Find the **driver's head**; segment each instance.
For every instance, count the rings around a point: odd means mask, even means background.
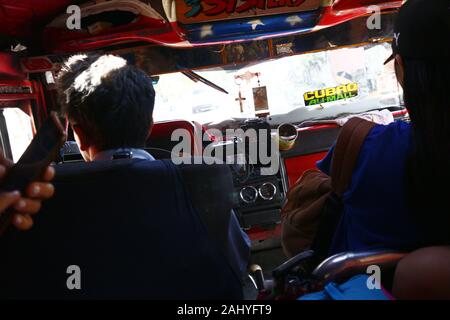
[[[67,115],[74,132],[75,137],[85,160],[89,162],[96,153],[107,150],[121,148],[143,148],[153,125],[153,113],[155,94],[151,79],[145,72],[127,64],[125,59],[111,55],[74,55],[66,61],[62,68],[57,80],[58,94],[63,113]]]

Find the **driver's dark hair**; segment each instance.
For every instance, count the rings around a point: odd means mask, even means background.
[[[434,59],[412,60],[404,59],[404,100],[410,115],[413,130],[412,141],[412,152],[408,160],[406,175],[406,187],[408,203],[415,214],[426,235],[430,245],[450,244],[450,104],[450,59]]]
[[[57,78],[57,91],[62,113],[68,116],[70,122],[80,126],[95,146],[101,151],[119,148],[140,148],[144,147],[151,127],[153,123],[153,113],[155,98],[155,93],[151,79],[145,72],[127,64],[125,60],[119,57],[110,55],[77,55],[70,58],[63,66]]]

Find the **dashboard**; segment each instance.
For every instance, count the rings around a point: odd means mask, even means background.
[[[279,171],[273,172],[259,162],[252,163],[246,159],[247,155],[237,150],[249,150],[246,148],[240,148],[239,145],[244,143],[243,141],[235,140],[231,142],[234,146],[235,152],[232,159],[225,159],[231,170],[233,178],[234,191],[233,195],[234,211],[236,212],[242,228],[248,230],[254,227],[261,227],[271,229],[275,228],[281,221],[281,209],[285,202],[288,185],[288,181],[284,164],[279,153],[273,156],[278,157]],[[212,143],[211,148],[216,149],[224,147],[224,143]],[[230,148],[229,142],[226,147]]]

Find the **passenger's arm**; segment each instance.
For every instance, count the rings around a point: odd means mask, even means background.
[[[394,279],[393,292],[394,297],[398,299],[413,300],[450,300],[450,247],[432,247],[420,249],[408,255],[400,261],[397,267]]]

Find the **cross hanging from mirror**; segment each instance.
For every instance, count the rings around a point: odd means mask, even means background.
[[[243,101],[247,100],[246,99],[246,98],[242,96],[241,90],[239,90],[239,94],[238,98],[235,99],[235,101],[239,101],[240,107],[240,112],[242,113],[244,112],[243,107]]]

